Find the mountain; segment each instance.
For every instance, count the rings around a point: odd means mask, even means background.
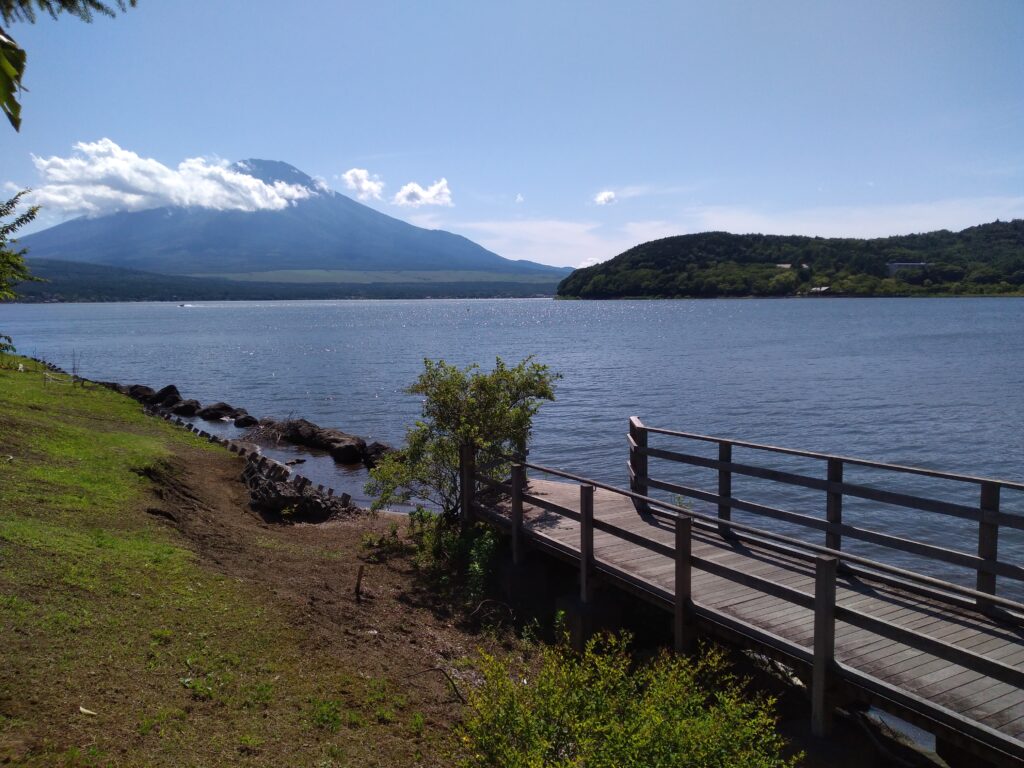
[[[27,263],[32,273],[46,282],[23,282],[17,286],[20,302],[184,301],[339,299],[488,298],[513,298],[552,295],[555,281],[545,284],[527,281],[517,281],[516,276],[493,274],[491,280],[459,280],[443,281],[443,276],[450,273],[438,272],[434,281],[374,282],[368,279],[360,283],[328,282],[316,283],[241,281],[219,278],[167,275],[88,263],[28,258]]]
[[[568,298],[660,298],[737,296],[845,295],[860,296],[905,295],[996,294],[1024,293],[1024,219],[973,226],[956,233],[944,230],[922,234],[870,239],[805,237],[713,232],[670,237],[640,244],[604,263],[575,271],[559,284],[557,296]]]
[[[571,271],[530,262],[507,260],[460,235],[413,226],[323,187],[287,162],[252,159],[236,163],[234,169],[270,184],[279,182],[306,187],[310,194],[280,210],[241,211],[194,207],[167,207],[72,220],[20,239],[19,246],[28,248],[30,258],[92,264],[166,275],[191,276],[266,283],[368,285],[394,284],[525,283],[536,285],[535,293],[552,293],[559,279]]]

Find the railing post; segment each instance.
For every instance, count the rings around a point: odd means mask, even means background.
[[[843,496],[842,492],[829,490],[827,496],[826,518],[829,524],[826,534],[826,547],[835,550],[841,550],[841,535],[837,529],[842,523],[842,510]],[[843,483],[843,463],[841,459],[829,457],[827,465],[827,479],[829,483]]]
[[[459,468],[461,499],[461,521],[463,526],[468,526],[474,517],[472,507],[474,499],[475,483],[475,449],[470,443],[460,445],[460,464]]]
[[[829,700],[834,665],[835,631],[836,581],[838,560],[835,556],[820,555],[816,558],[814,608],[814,640],[811,697],[812,733],[818,737],[828,737],[832,726],[832,708]]]
[[[692,518],[685,516],[677,516],[675,523],[675,599],[673,623],[675,650],[680,653],[691,650],[693,644],[694,630],[690,613],[691,587],[691,546]]]
[[[979,522],[978,545],[978,557],[984,560],[986,564],[993,565],[997,562],[999,526],[996,517],[999,511],[1000,501],[1000,485],[990,482],[983,482],[981,486],[980,503],[981,518]],[[984,571],[979,568],[976,575],[976,590],[994,595],[996,591],[996,576],[994,572]],[[983,599],[979,598],[978,603],[979,607],[986,607],[990,604]]]
[[[648,434],[646,428],[638,417],[629,417],[629,433],[630,441],[629,452],[630,488],[633,492],[644,496],[648,496],[648,458],[645,452],[648,446]],[[641,502],[634,501],[638,511],[646,511],[646,505]]]
[[[593,508],[594,486],[585,484],[580,486],[580,527],[581,535],[580,558],[580,602],[585,606],[589,604],[591,599],[591,568],[593,561]]]
[[[511,542],[513,565],[519,565],[522,560],[522,537],[523,501],[522,497],[525,484],[523,464],[514,463],[511,470]]]
[[[732,498],[732,476],[730,470],[720,468],[718,475],[718,497],[723,498]],[[732,444],[727,442],[719,442],[718,461],[725,463],[732,463]],[[720,501],[718,505],[718,519],[727,521],[731,520],[731,505]],[[719,533],[724,537],[732,537],[734,534],[729,526],[719,525]]]

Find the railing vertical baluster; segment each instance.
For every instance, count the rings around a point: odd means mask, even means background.
[[[829,736],[832,724],[832,710],[829,698],[834,665],[835,633],[836,580],[838,560],[835,556],[820,555],[816,558],[814,608],[814,639],[811,695],[812,717],[812,733],[818,737]]]
[[[472,508],[474,500],[475,484],[475,451],[473,446],[467,443],[460,446],[460,461],[461,521],[463,526],[469,525],[473,518],[473,512]]]
[[[842,537],[838,529],[842,522],[842,514],[843,496],[842,491],[834,491],[830,489],[827,493],[826,517],[829,524],[826,534],[825,547],[836,550],[842,550]],[[829,483],[842,483],[844,466],[841,459],[833,457],[828,459],[827,466],[827,479]]]
[[[522,498],[525,483],[524,474],[524,468],[522,464],[516,463],[512,465],[511,474],[511,542],[513,563],[518,566],[522,560],[522,540],[523,502]]]
[[[675,646],[676,651],[681,653],[692,649],[694,637],[694,629],[690,612],[691,588],[691,576],[692,518],[685,516],[678,516],[675,522],[675,599],[673,623]]]
[[[722,499],[732,498],[732,470],[720,468],[718,474],[718,496]],[[732,444],[727,442],[719,442],[718,458],[719,462],[732,463]],[[720,501],[718,505],[718,519],[727,521],[731,520],[731,506],[727,503]],[[719,525],[719,533],[723,536],[728,537],[733,535],[730,526]]]
[[[593,508],[594,486],[585,484],[580,486],[580,528],[581,534],[580,557],[580,600],[585,605],[589,604],[591,597],[591,568],[593,561]]]
[[[629,436],[631,440],[629,454],[630,480],[630,489],[634,492],[646,496],[648,495],[648,458],[645,452],[648,446],[648,433],[646,428],[638,417],[629,417]],[[638,501],[634,501],[638,511],[646,511],[646,505]]]
[[[980,502],[981,518],[979,522],[978,545],[978,557],[982,559],[989,565],[993,565],[997,562],[999,526],[995,519],[999,512],[1000,500],[1000,485],[990,482],[985,482],[981,484]],[[979,568],[976,575],[976,587],[978,591],[994,595],[996,591],[996,573],[988,571],[984,571]],[[978,602],[979,607],[985,607],[989,604],[980,598]]]

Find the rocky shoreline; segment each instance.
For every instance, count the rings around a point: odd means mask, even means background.
[[[327,452],[336,462],[349,465],[361,464],[371,469],[380,457],[394,449],[378,442],[368,444],[362,438],[339,430],[323,428],[304,419],[275,420],[268,418],[258,419],[243,409],[220,401],[204,407],[195,399],[184,399],[175,385],[168,385],[158,390],[141,384],[125,385],[115,382],[94,381],[73,375],[73,383],[86,382],[118,392],[139,402],[146,413],[174,423],[247,459],[240,478],[249,491],[250,507],[268,521],[289,523],[296,522],[318,523],[367,512],[353,503],[349,493],[336,494],[333,488],[316,485],[308,478],[294,472],[288,465],[262,455],[258,443],[288,443]],[[227,439],[210,433],[186,420],[193,417],[207,421],[231,422],[235,427],[249,429],[239,440]],[[72,375],[46,361],[35,360],[50,371],[67,376]]]
[[[249,442],[278,444],[282,442],[326,452],[338,463],[349,465],[362,464],[371,469],[382,456],[392,451],[391,447],[379,442],[366,443],[363,438],[335,429],[322,427],[305,419],[276,420],[271,418],[257,418],[244,409],[221,401],[205,406],[195,399],[184,399],[176,386],[172,384],[157,390],[141,384],[125,385],[114,382],[94,382],[133,398],[158,413],[187,418],[195,417],[207,421],[231,422],[236,428],[248,429],[241,439]]]

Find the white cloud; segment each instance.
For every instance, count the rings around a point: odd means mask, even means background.
[[[514,201],[516,204],[520,204],[524,202],[525,198],[524,197],[521,193],[517,193]]]
[[[426,188],[415,182],[406,183],[393,198],[392,203],[399,206],[418,207],[425,205],[432,205],[452,207],[451,193],[446,178],[442,178]]]
[[[616,193],[612,190],[604,190],[599,192],[594,196],[593,201],[596,205],[602,206],[612,204],[616,201]]]
[[[375,174],[371,175],[366,169],[352,168],[343,173],[342,177],[348,189],[356,192],[358,199],[363,200],[375,199],[380,201],[385,183]]]
[[[192,158],[182,161],[174,170],[151,158],[144,158],[133,152],[122,148],[108,138],[93,142],[79,142],[73,146],[74,154],[69,157],[31,157],[44,182],[32,192],[32,202],[72,215],[98,216],[118,211],[135,211],[167,206],[192,206],[226,210],[278,210],[316,193],[302,185],[292,185],[280,181],[270,184],[230,168],[227,161]]]

